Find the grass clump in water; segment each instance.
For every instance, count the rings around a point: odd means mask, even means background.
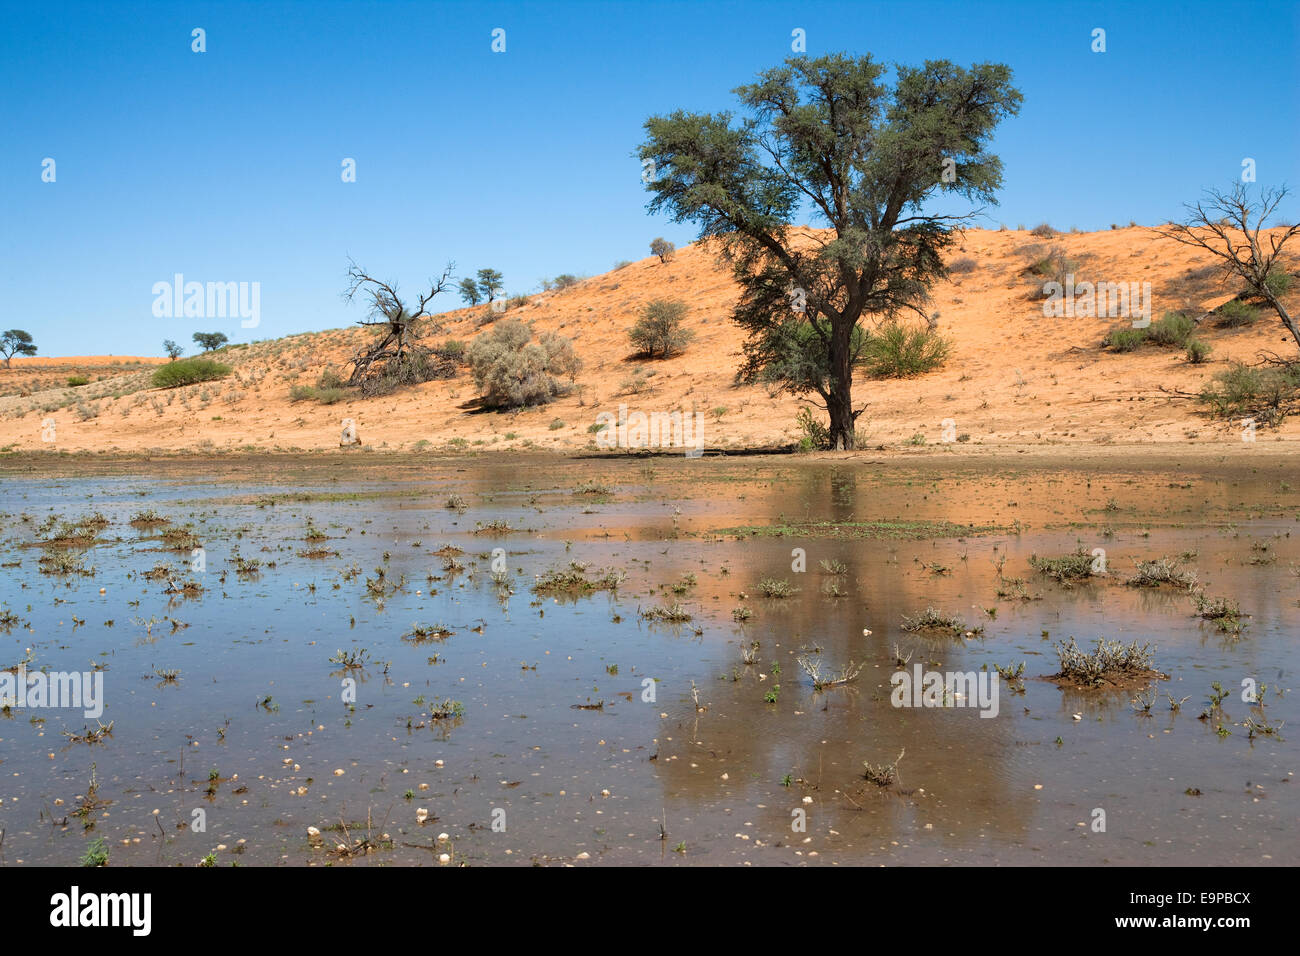
[[[1129,680],[1162,676],[1154,668],[1153,652],[1149,643],[1139,647],[1136,640],[1125,646],[1122,642],[1099,639],[1093,651],[1086,652],[1079,648],[1072,636],[1068,642],[1057,644],[1056,649],[1060,663],[1060,671],[1052,676],[1054,680],[1072,682],[1092,686]]]
[[[535,593],[572,594],[586,594],[604,590],[615,591],[627,575],[623,572],[610,569],[588,575],[589,564],[572,560],[567,566],[549,569],[538,577],[534,589]]]

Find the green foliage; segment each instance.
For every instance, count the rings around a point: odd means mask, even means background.
[[[489,268],[484,268],[477,271],[477,289],[481,297],[489,302],[493,301],[503,288],[503,276],[499,271]]]
[[[1128,326],[1120,329],[1112,330],[1107,336],[1103,344],[1117,352],[1123,353],[1135,351],[1147,338],[1148,329],[1135,329]]]
[[[1216,324],[1224,328],[1235,328],[1253,325],[1258,319],[1258,310],[1242,301],[1234,298],[1225,303],[1215,310]]]
[[[456,363],[423,351],[408,351],[397,357],[389,360],[375,373],[368,374],[360,383],[361,392],[365,397],[388,395],[404,387],[429,381],[454,377],[456,370]]]
[[[819,421],[807,406],[800,408],[796,418],[796,423],[801,432],[799,447],[801,451],[819,450],[829,448],[829,430],[825,424]]]
[[[1162,318],[1151,324],[1147,330],[1147,340],[1157,345],[1183,347],[1195,329],[1195,321],[1182,313],[1174,312],[1166,312]]]
[[[1264,281],[1264,285],[1269,292],[1278,297],[1288,294],[1292,284],[1292,276],[1278,268],[1269,272]]]
[[[460,296],[467,305],[472,306],[478,305],[482,298],[479,288],[474,279],[466,277],[460,280],[457,288]]]
[[[80,387],[89,384],[89,379],[84,376],[70,376],[67,380],[67,387]]]
[[[1217,373],[1203,388],[1199,398],[1216,418],[1230,418],[1254,417],[1262,424],[1278,425],[1288,414],[1300,409],[1300,361],[1253,367],[1234,362],[1226,369]]]
[[[87,868],[105,867],[109,861],[109,855],[103,838],[97,838],[87,848],[80,861],[81,866]]]
[[[482,393],[484,404],[490,407],[516,407],[546,403],[565,390],[557,377],[567,377],[572,381],[582,365],[573,349],[571,341],[553,333],[544,333],[535,344],[531,344],[532,328],[517,319],[507,319],[498,323],[488,332],[481,335],[468,347],[467,356],[476,385]]]
[[[218,380],[230,374],[232,370],[230,366],[208,359],[194,358],[175,362],[160,367],[152,374],[151,383],[154,388],[174,388],[207,381]]]
[[[660,237],[653,239],[650,245],[650,249],[651,253],[659,258],[662,263],[666,263],[672,258],[675,251],[675,245],[671,242]]]
[[[567,273],[556,276],[553,282],[554,287],[560,290],[566,289],[576,285],[579,280],[576,276]]]
[[[916,376],[943,366],[951,352],[951,344],[936,332],[927,328],[908,328],[897,322],[887,322],[867,341],[862,363],[874,378],[904,378]]]
[[[218,332],[202,333],[204,332],[197,332],[193,334],[193,341],[197,344],[205,351],[211,351],[221,347],[228,342],[228,338],[224,333]]]
[[[650,212],[666,212],[676,221],[693,221],[731,264],[742,292],[732,316],[746,332],[744,377],[752,379],[770,367],[793,393],[817,392],[828,410],[833,447],[852,448],[855,442],[851,376],[857,359],[852,333],[865,313],[888,318],[923,302],[932,283],[944,274],[943,254],[956,240],[949,220],[925,213],[929,197],[939,192],[981,203],[993,201],[1001,180],[1001,162],[986,149],[999,120],[1018,111],[1021,99],[1004,64],[982,63],[966,69],[944,60],[894,67],[894,87],[884,80],[887,67],[868,56],[829,55],[821,57],[795,56],[735,91],[745,112],[677,113],[649,117],[639,159],[655,164]],[[790,228],[805,220],[810,205],[830,229],[830,240],[808,247]],[[936,176],[936,156],[952,160],[955,178]],[[813,331],[812,338],[796,331],[801,325]]]
[[[37,354],[37,348],[33,343],[33,338],[28,332],[18,329],[11,329],[0,334],[0,354],[5,357],[6,367],[9,367],[11,358],[16,355],[31,356]]]
[[[1190,338],[1185,341],[1186,356],[1188,361],[1192,364],[1203,364],[1208,358],[1213,349],[1210,344],[1198,339]]]
[[[163,347],[170,360],[174,361],[183,354],[184,349],[171,339],[164,340]]]
[[[466,360],[467,346],[462,340],[448,339],[433,349],[434,354],[443,359],[457,363],[458,365],[465,364]]]
[[[646,305],[637,321],[629,332],[629,337],[640,353],[652,358],[656,356],[667,357],[683,351],[694,335],[693,331],[682,328],[681,323],[687,311],[687,305],[679,300],[653,300]]]

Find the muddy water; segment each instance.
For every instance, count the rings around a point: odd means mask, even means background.
[[[1028,464],[1007,462],[879,461],[864,456],[847,464],[796,460],[500,461],[430,459],[397,471],[345,465],[126,465],[94,474],[4,478],[2,604],[18,619],[0,633],[0,666],[80,672],[102,667],[109,734],[92,743],[65,736],[99,728],[79,710],[13,706],[0,717],[0,854],[6,864],[73,864],[101,837],[114,865],[220,865],[427,864],[593,863],[831,865],[954,863],[1286,863],[1297,854],[1296,668],[1300,663],[1300,499],[1287,461],[1255,467]],[[1143,714],[1136,689],[1080,691],[1041,679],[1058,669],[1055,644],[1072,636],[1087,648],[1099,637],[1154,645],[1159,699]],[[1000,680],[996,716],[983,717],[967,695],[938,707],[893,706],[890,681],[899,655],[926,671],[986,673],[1024,661],[1023,692]],[[1167,555],[1195,570],[1205,595],[1239,601],[1247,625],[1237,638],[1198,618],[1185,591],[1126,587],[1136,561]],[[564,597],[534,594],[536,576],[571,561],[626,574],[617,592]],[[1104,548],[1106,573],[1069,588],[1032,572],[1029,557],[1061,554]],[[53,513],[75,518],[98,511],[111,522],[87,549],[41,548],[36,527]],[[190,573],[191,551],[167,551],[157,529],[128,523],[145,508],[196,528],[204,569]],[[930,606],[960,616],[971,637],[907,633],[900,623]],[[797,662],[803,655],[830,675],[861,664],[856,681],[819,691]],[[41,574],[38,558],[55,550],[81,556],[90,575]],[[161,562],[204,587],[195,597],[166,595],[167,581],[143,576]],[[887,764],[901,753],[895,782],[883,788],[864,779],[864,762]],[[690,620],[654,623],[643,612],[677,603]],[[1263,710],[1241,699],[1246,679],[1267,685]],[[404,639],[417,623],[451,630],[443,639]],[[763,596],[760,580],[783,580],[796,590],[784,598]],[[345,857],[334,848],[371,836],[375,852]],[[360,669],[330,663],[337,651],[367,653]],[[432,710],[446,698],[460,703],[461,715],[437,719]],[[1203,721],[1216,680],[1230,695]],[[495,548],[504,549],[505,575],[491,575]],[[1249,734],[1248,718],[1281,731]],[[94,808],[77,817],[94,779]],[[261,565],[241,575],[233,556]],[[463,570],[445,569],[448,544]],[[383,598],[369,593],[383,567]],[[311,526],[329,540],[306,542]]]

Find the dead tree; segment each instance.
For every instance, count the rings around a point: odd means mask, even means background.
[[[368,304],[367,318],[358,321],[361,326],[385,328],[385,332],[377,342],[359,350],[353,360],[354,368],[347,384],[352,386],[361,385],[374,368],[385,366],[412,353],[427,354],[427,350],[415,343],[412,327],[418,319],[433,318],[427,310],[428,304],[449,286],[455,263],[448,263],[441,276],[435,281],[431,280],[428,293],[420,294],[418,304],[411,308],[399,297],[396,285],[373,278],[350,259],[349,284],[343,298],[350,303],[359,293]],[[436,332],[442,327],[434,320],[432,330]]]
[[[1170,223],[1154,230],[1161,236],[1186,245],[1206,250],[1222,260],[1228,273],[1245,281],[1251,294],[1264,300],[1277,312],[1286,328],[1300,346],[1300,328],[1281,300],[1282,289],[1273,276],[1286,275],[1285,267],[1279,263],[1279,257],[1286,242],[1300,230],[1300,226],[1290,225],[1280,234],[1266,233],[1264,224],[1288,193],[1286,186],[1264,190],[1257,202],[1252,201],[1244,184],[1238,182],[1228,194],[1212,188],[1200,202],[1184,204],[1189,216],[1184,223]]]

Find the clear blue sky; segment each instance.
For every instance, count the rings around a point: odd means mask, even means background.
[[[160,354],[164,337],[189,346],[193,330],[224,331],[236,342],[346,325],[362,316],[340,300],[348,255],[410,291],[452,258],[462,276],[486,265],[503,271],[510,292],[532,291],[542,276],[600,273],[622,259],[642,258],[656,234],[684,245],[695,229],[648,216],[636,149],[646,116],[675,109],[720,110],[735,105],[730,90],[791,54],[791,30],[805,29],[808,54],[868,52],[889,63],[1005,61],[1026,98],[1020,115],[1000,126],[993,148],[1005,162],[1005,184],[991,222],[1106,228],[1111,222],[1153,224],[1176,216],[1205,187],[1231,185],[1245,156],[1256,159],[1259,184],[1300,183],[1296,174],[1300,5],[1294,2],[1082,3],[1028,2],[752,3],[730,2],[524,3],[68,3],[2,1],[0,19],[0,325],[32,332],[43,354]],[[177,272],[190,281],[260,282],[261,326],[243,330],[238,319],[156,318],[152,286]],[[1090,52],[1093,27],[1106,29],[1106,53]],[[356,159],[357,183],[340,181],[343,158]],[[506,53],[492,53],[492,29],[506,29]],[[206,53],[190,51],[194,27],[206,30]],[[56,182],[40,181],[45,157],[56,161]],[[1282,214],[1295,220],[1300,205],[1289,201]],[[460,305],[448,294],[437,308]]]

